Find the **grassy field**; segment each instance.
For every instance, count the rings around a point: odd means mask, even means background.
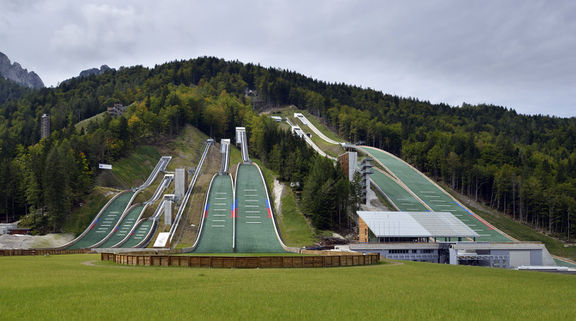
[[[102,186],[111,186],[126,189],[133,187],[137,187],[145,181],[156,164],[162,155],[161,155],[156,146],[137,146],[132,153],[127,157],[120,159],[112,164],[114,168],[108,172],[102,172],[98,177],[95,184]]]
[[[572,276],[471,267],[420,263],[390,264],[359,267],[314,269],[220,269],[140,267],[127,267],[97,262],[94,267],[82,263],[99,260],[97,255],[66,255],[41,257],[0,257],[0,312],[0,319],[9,320],[221,320],[266,320],[279,319],[302,320],[568,320],[574,320],[574,300],[576,278]]]
[[[295,196],[291,189],[289,187],[285,187],[282,194],[281,205],[282,214],[277,217],[277,223],[279,230],[279,232],[284,242],[287,246],[300,247],[313,245],[316,240],[316,238],[313,231],[308,224],[303,214],[301,214],[297,207]]]
[[[79,130],[82,129],[87,128],[90,124],[92,122],[97,122],[104,118],[107,112],[102,112],[91,117],[83,120],[75,124],[75,129]]]
[[[281,198],[281,215],[276,214],[277,224],[280,234],[285,245],[293,247],[300,247],[313,245],[316,239],[314,232],[307,223],[305,217],[299,210],[297,206],[295,196],[289,186],[285,186]],[[278,174],[264,166],[260,160],[254,160],[260,167],[265,178],[269,193],[270,201],[273,205],[275,197],[273,191],[273,184],[275,177],[278,177]]]
[[[321,124],[319,122],[315,117],[310,115],[309,113],[297,110],[286,110],[281,113],[283,118],[287,118],[291,120],[293,124],[298,126],[306,133],[311,133],[311,139],[319,148],[332,157],[336,157],[344,153],[344,149],[339,145],[331,144],[325,141],[314,133],[307,125],[303,125],[301,121],[292,116],[294,112],[303,112],[307,119],[313,123],[318,129],[328,137],[338,141],[345,141],[340,138],[334,133]]]
[[[301,121],[295,121],[294,117],[294,113],[301,113],[319,130],[325,135],[329,138],[341,142],[345,140],[330,129],[322,123],[321,123],[317,117],[312,115],[306,110],[292,109],[294,108],[288,108],[278,113],[283,117],[289,117],[295,125],[302,125]]]

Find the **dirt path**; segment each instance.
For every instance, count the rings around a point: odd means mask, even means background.
[[[281,201],[282,195],[284,188],[284,184],[280,183],[278,179],[274,179],[273,185],[274,201],[274,205],[277,215],[282,215],[281,210]]]
[[[95,264],[95,262],[100,262],[97,260],[92,260],[88,261],[85,261],[81,263],[83,265],[92,267],[111,268],[130,268],[130,266],[122,265],[105,265]]]

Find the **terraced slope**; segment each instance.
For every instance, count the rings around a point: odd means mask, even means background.
[[[232,178],[228,175],[216,175],[212,180],[205,211],[202,228],[198,244],[194,252],[201,253],[229,253],[233,252],[234,204],[233,189]]]
[[[237,202],[236,235],[236,252],[251,253],[259,252],[264,253],[285,252],[277,236],[270,206],[268,200],[264,183],[257,167],[251,164],[240,164],[236,176],[236,198]]]
[[[509,242],[513,240],[507,237],[476,215],[465,208],[448,194],[418,171],[400,159],[386,152],[372,147],[363,146],[358,148],[371,156],[401,181],[415,194],[432,209],[439,212],[450,212],[472,229],[477,232],[480,236],[476,241],[503,242]]]
[[[87,233],[75,243],[67,248],[72,249],[88,248],[100,242],[109,234],[120,218],[122,214],[128,205],[135,192],[125,192],[119,196],[108,206],[97,220],[91,224]]]

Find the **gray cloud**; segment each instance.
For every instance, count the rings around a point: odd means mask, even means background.
[[[55,85],[60,81],[78,74],[80,70],[104,64],[115,66],[141,64],[151,66],[170,60],[209,55],[295,70],[318,79],[334,82],[344,82],[374,88],[389,93],[458,105],[462,103],[489,103],[511,107],[523,113],[576,116],[576,2],[570,1],[429,0],[417,3],[402,1],[278,1],[147,1],[89,1],[57,0],[53,1],[1,1],[0,6],[0,50],[29,69],[36,70],[47,84]]]

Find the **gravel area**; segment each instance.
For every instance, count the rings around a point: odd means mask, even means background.
[[[281,199],[284,188],[284,184],[280,183],[278,179],[274,179],[273,185],[274,201],[274,205],[277,215],[281,215]]]
[[[70,233],[65,233],[63,234],[49,234],[40,236],[24,235],[10,235],[6,234],[0,235],[0,249],[16,249],[39,248],[49,248],[61,246],[65,244],[74,239],[74,235]]]

